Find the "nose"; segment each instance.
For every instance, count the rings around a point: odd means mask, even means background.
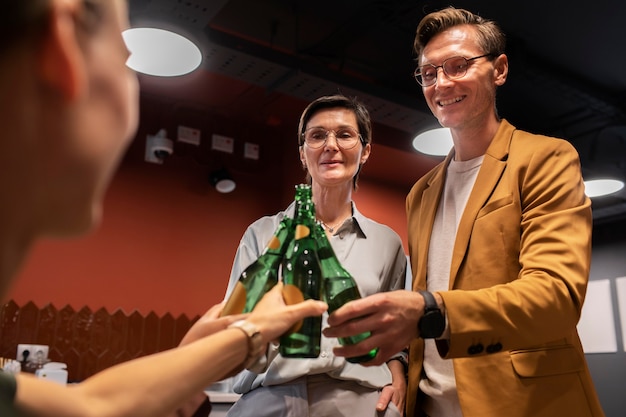
[[[330,147],[337,148],[338,148],[338,144],[336,135],[335,131],[329,130],[326,135],[324,146],[326,148]],[[334,145],[335,146],[331,146],[330,139],[332,133],[333,140],[332,145]]]
[[[435,85],[438,86],[444,85],[452,81],[450,79],[447,75],[443,69],[443,67],[438,67],[436,68],[437,74],[437,76]]]

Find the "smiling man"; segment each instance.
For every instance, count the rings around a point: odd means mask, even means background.
[[[589,198],[585,195],[578,154],[568,141],[523,132],[499,117],[496,108],[496,90],[506,82],[510,62],[505,54],[505,37],[496,23],[464,10],[450,7],[428,15],[419,23],[414,45],[419,63],[414,75],[431,110],[442,126],[450,128],[455,145],[445,160],[417,182],[407,196],[408,239],[414,290],[379,293],[351,303],[329,316],[326,336],[345,337],[369,330],[373,336],[357,345],[337,347],[335,354],[354,357],[379,346],[379,354],[370,364],[382,363],[394,352],[410,344],[407,402],[407,416],[451,417],[587,417],[604,415],[593,386],[576,329],[587,287],[590,264],[592,218]]]

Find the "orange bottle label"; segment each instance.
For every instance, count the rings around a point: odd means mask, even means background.
[[[235,287],[231,295],[227,301],[221,313],[220,312],[220,317],[231,315],[241,314],[244,310],[246,304],[247,292],[245,286],[241,282],[237,282]]]
[[[268,243],[267,246],[269,249],[276,250],[280,248],[280,244],[281,244],[280,240],[275,236],[274,235]]]
[[[310,229],[306,226],[302,225],[298,225],[296,226],[295,235],[295,239],[300,239],[306,237],[310,235]]]

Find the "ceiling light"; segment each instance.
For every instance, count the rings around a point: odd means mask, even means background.
[[[445,156],[449,153],[453,146],[452,136],[449,128],[438,128],[430,130],[421,133],[415,137],[412,143],[414,148],[419,152],[425,154],[437,156]]]
[[[624,182],[619,180],[609,179],[598,179],[596,180],[584,181],[585,187],[585,192],[589,198],[603,196],[615,193],[621,190],[624,186]]]
[[[131,54],[126,64],[135,71],[150,75],[167,77],[184,75],[193,71],[198,68],[202,60],[202,55],[199,48],[188,39],[176,33],[165,30],[153,28],[132,28],[123,32],[124,40]]]
[[[215,187],[218,192],[223,193],[228,193],[232,192],[236,188],[236,184],[229,173],[225,168],[221,168],[210,173],[209,179],[211,184]]]

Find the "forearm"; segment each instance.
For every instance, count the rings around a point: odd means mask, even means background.
[[[397,388],[406,389],[406,378],[405,367],[403,363],[398,359],[393,359],[389,361],[388,360],[387,364],[389,368],[392,375],[392,385]]]
[[[18,375],[18,387],[16,397],[16,407],[30,416],[45,417],[93,417],[122,417],[165,416],[173,412],[180,404],[199,392],[211,383],[221,378],[244,361],[248,353],[248,347],[246,335],[238,329],[228,329],[183,347],[144,357],[115,366],[99,373],[79,384],[67,387],[23,375]]]

